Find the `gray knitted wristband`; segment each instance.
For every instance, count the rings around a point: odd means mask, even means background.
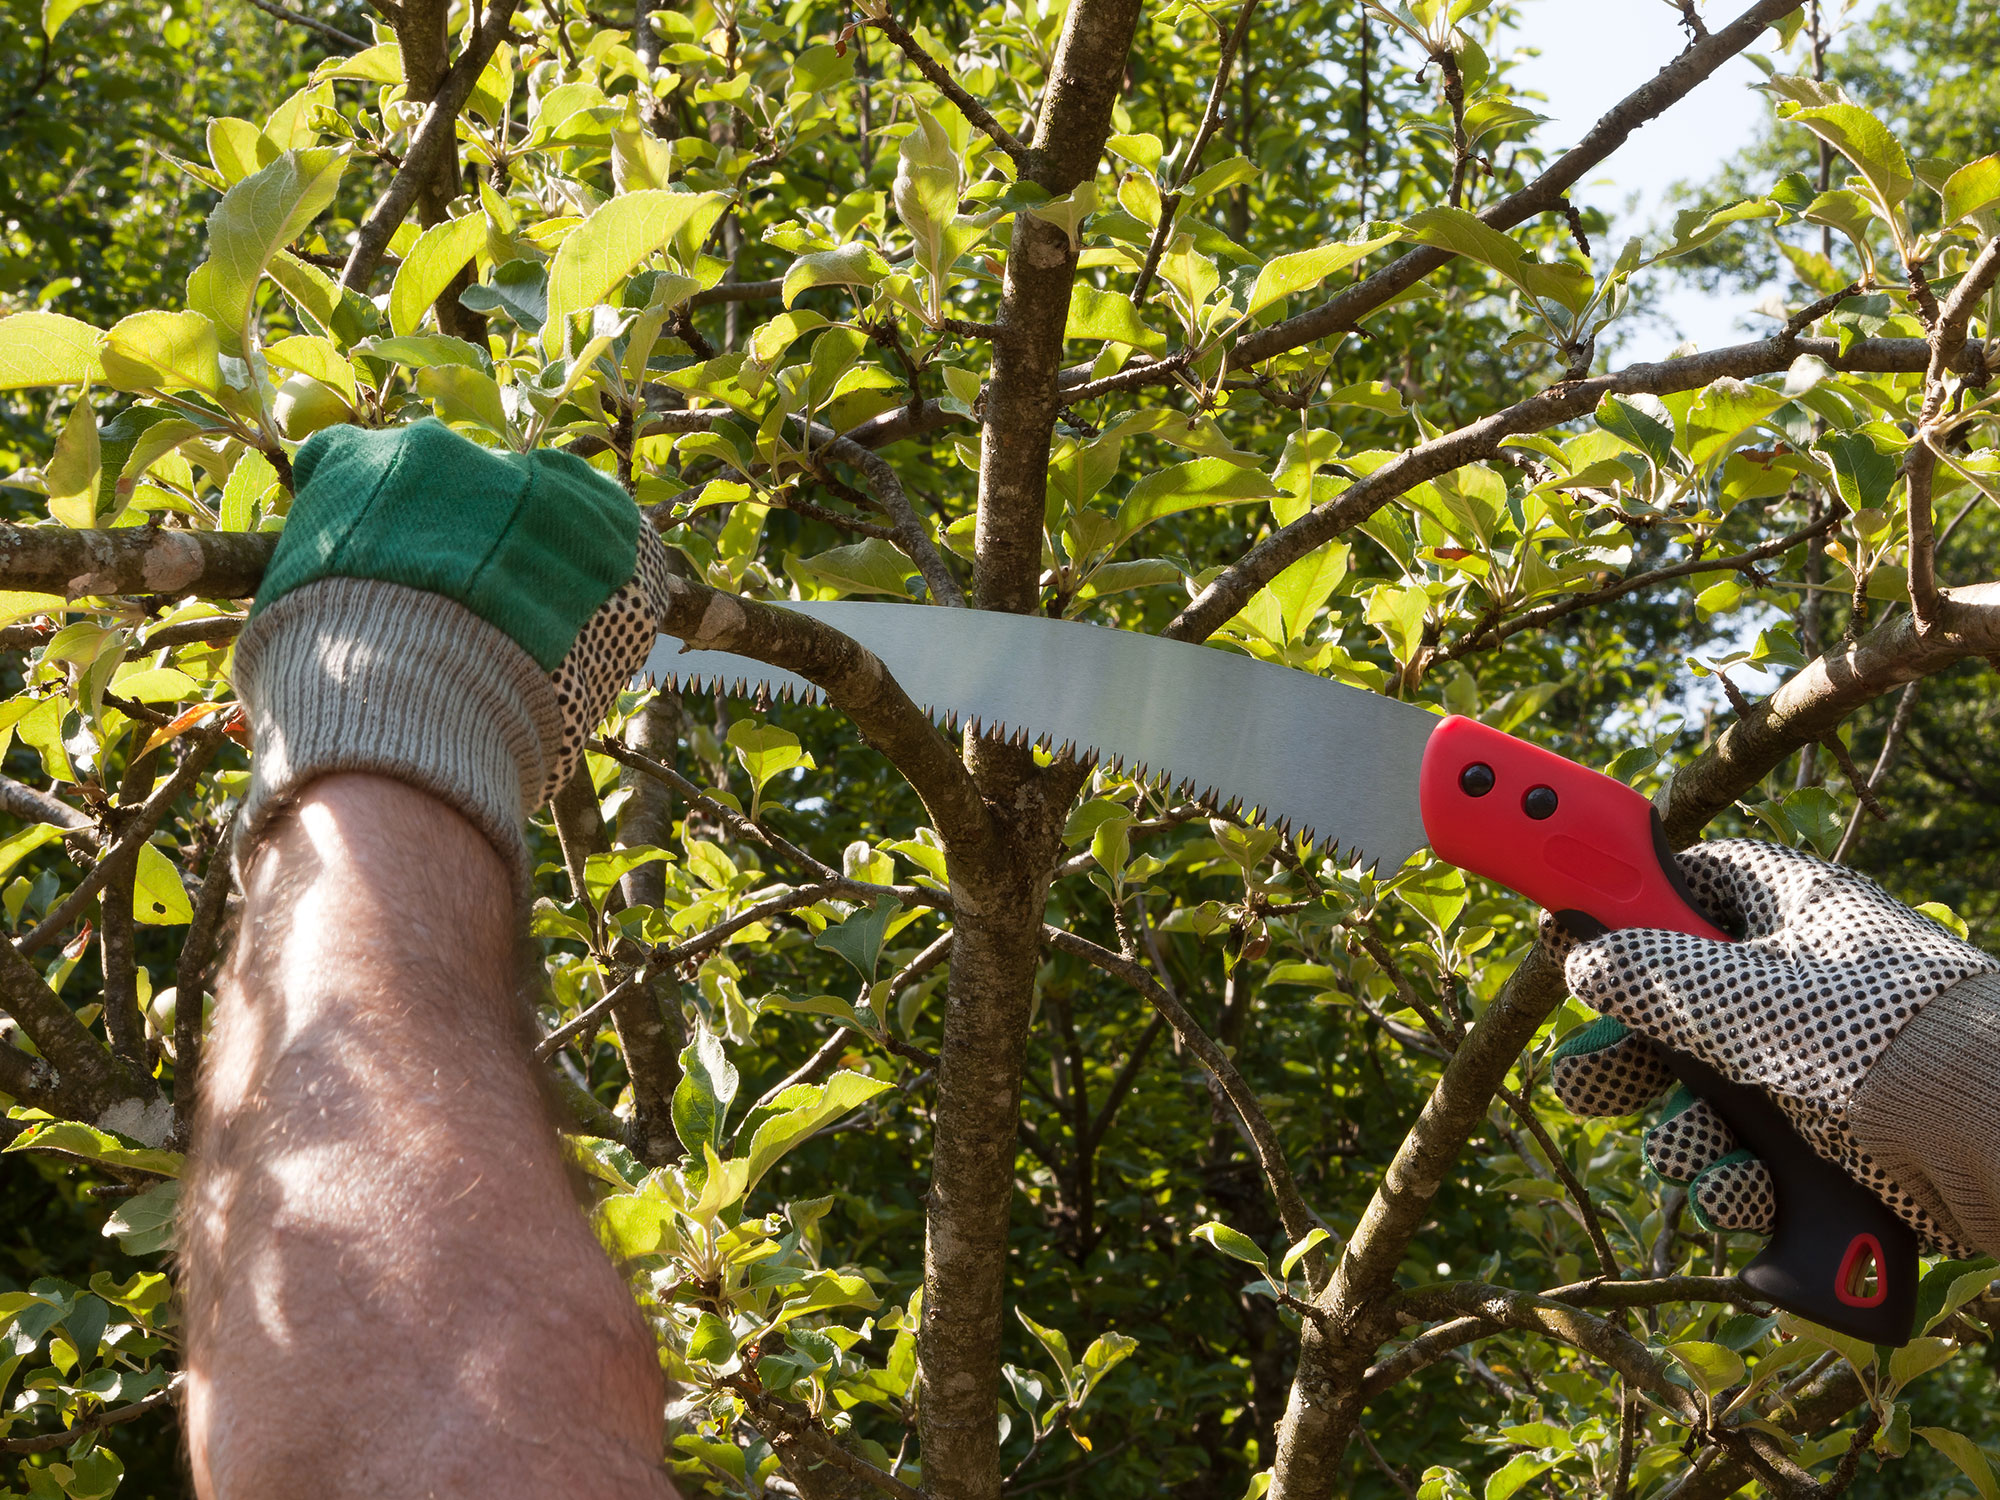
[[[337,772],[370,772],[404,781],[445,801],[472,821],[499,850],[520,890],[529,886],[528,855],[521,828],[561,746],[562,728],[555,689],[532,658],[504,633],[449,598],[388,582],[333,577],[296,589],[256,616],[236,643],[233,676],[253,733],[253,775],[235,846],[246,855],[263,829],[314,779]]]
[[[1904,1028],[1858,1089],[1849,1115],[1857,1144],[1961,1243],[2000,1254],[2000,973],[1967,977],[1926,1005]]]

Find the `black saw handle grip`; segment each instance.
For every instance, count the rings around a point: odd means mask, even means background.
[[[1419,777],[1421,810],[1426,833],[1439,857],[1502,883],[1552,912],[1581,938],[1613,929],[1662,928],[1728,942],[1695,904],[1650,802],[1616,780],[1469,719],[1442,719],[1426,745]],[[1878,1344],[1901,1345],[1911,1338],[1919,1271],[1916,1235],[1874,1195],[1812,1149],[1762,1090],[1734,1083],[1694,1058],[1660,1047],[1664,1060],[1685,1085],[1716,1108],[1741,1143],[1765,1162],[1775,1184],[1777,1227],[1767,1247],[1743,1270],[1742,1279],[1760,1298],[1831,1329]]]

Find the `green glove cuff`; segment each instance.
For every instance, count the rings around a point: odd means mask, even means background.
[[[295,501],[253,609],[253,618],[304,585],[339,576],[398,584],[455,601],[520,645],[545,673],[554,672],[593,613],[634,576],[640,520],[636,507],[614,482],[571,453],[544,449],[523,455],[484,449],[433,420],[379,432],[337,425],[313,434],[294,459]]]

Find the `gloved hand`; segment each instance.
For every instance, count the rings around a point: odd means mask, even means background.
[[[568,778],[594,725],[650,651],[668,570],[664,547],[619,486],[574,455],[548,449],[524,455],[487,450],[430,420],[381,432],[336,425],[313,435],[293,459],[295,493],[287,524],[235,652],[233,676],[251,723],[254,777],[240,820],[239,850],[312,780],[332,772],[366,771],[401,779],[447,801],[480,828],[508,862],[523,894],[530,884],[522,821]]]
[[[1776,1208],[1770,1175],[1711,1108],[1677,1085],[1649,1039],[1656,1039],[1772,1096],[1813,1149],[1863,1183],[1934,1247],[1961,1254],[2000,1246],[2000,963],[1893,899],[1870,879],[1797,850],[1743,839],[1703,843],[1678,857],[1696,902],[1716,925],[1743,938],[1731,944],[1660,930],[1617,930],[1587,942],[1558,942],[1571,992],[1604,1016],[1565,1039],[1554,1055],[1551,1082],[1561,1100],[1578,1115],[1628,1115],[1673,1089],[1663,1119],[1644,1137],[1647,1159],[1664,1178],[1686,1184],[1697,1221],[1710,1229],[1770,1233]]]

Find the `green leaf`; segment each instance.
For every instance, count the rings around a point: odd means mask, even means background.
[[[759,1125],[751,1141],[747,1157],[747,1174],[743,1190],[746,1195],[779,1159],[819,1129],[894,1086],[887,1080],[877,1079],[849,1070],[840,1070],[821,1085],[798,1085],[782,1092],[770,1107],[775,1112]]]
[[[101,475],[101,454],[96,417],[86,392],[75,404],[57,440],[52,456],[44,470],[49,514],[69,528],[84,530],[94,527]]]
[[[412,334],[448,284],[486,243],[487,221],[482,211],[426,228],[401,262],[389,296],[389,318],[394,334]]]
[[[437,365],[416,371],[415,382],[418,392],[434,403],[440,415],[448,422],[470,422],[505,438],[511,434],[500,389],[493,377],[482,370],[458,365]]]
[[[1241,1232],[1219,1222],[1210,1222],[1197,1227],[1192,1233],[1192,1237],[1205,1242],[1229,1256],[1252,1265],[1268,1274],[1270,1269],[1267,1257],[1255,1242]]]
[[[1688,1372],[1698,1388],[1712,1397],[1743,1381],[1747,1367],[1739,1354],[1719,1344],[1698,1340],[1669,1344],[1666,1349]]]
[[[1508,1500],[1524,1486],[1553,1466],[1558,1460],[1531,1452],[1523,1452],[1515,1455],[1489,1478],[1483,1490],[1483,1500]]]
[[[101,354],[107,382],[120,390],[193,389],[213,397],[223,392],[219,337],[214,324],[202,313],[150,310],[125,317],[105,335]]]
[[[798,736],[776,725],[760,725],[754,719],[739,720],[731,726],[726,741],[752,779],[754,799],[751,816],[755,821],[764,787],[774,778],[797,767],[813,768],[813,758],[801,749]]]
[[[1780,108],[1779,117],[1806,127],[1853,163],[1874,190],[1883,208],[1893,209],[1909,195],[1915,182],[1904,149],[1878,117],[1855,103],[1838,103],[1814,107]]]
[[[140,924],[161,926],[182,925],[192,921],[192,908],[179,868],[157,847],[149,842],[140,849],[135,873],[133,899],[133,917]]]
[[[1887,1374],[1893,1391],[1898,1391],[1911,1382],[1949,1362],[1957,1351],[1955,1343],[1945,1338],[1919,1337],[1894,1350],[1890,1358]]]
[[[1992,1257],[1983,1256],[1968,1260],[1944,1260],[1927,1273],[1920,1284],[1917,1302],[1917,1327],[1922,1332],[1929,1332],[1967,1302],[1980,1295],[2000,1273]]]
[[[101,3],[101,0],[43,0],[42,21],[45,39],[52,42],[71,16],[87,5]]]
[[[835,548],[806,559],[787,560],[794,573],[845,594],[885,594],[906,601],[909,597],[907,582],[918,571],[907,555],[886,539],[870,538],[858,543]]]
[[[699,1023],[680,1057],[682,1076],[672,1100],[671,1115],[677,1137],[688,1154],[699,1156],[702,1146],[719,1147],[723,1124],[738,1087],[738,1074],[726,1057],[721,1040]]]
[[[1120,343],[1139,349],[1152,351],[1164,348],[1167,341],[1165,334],[1146,325],[1138,307],[1126,294],[1114,291],[1101,291],[1086,285],[1079,285],[1073,290],[1064,335],[1066,339],[1094,340]]]
[[[1386,234],[1324,245],[1316,248],[1278,256],[1266,263],[1260,271],[1251,291],[1247,311],[1253,316],[1280,299],[1316,287],[1328,277],[1360,261],[1373,251],[1400,238],[1402,232],[1398,229]]]
[[[1337,542],[1321,548],[1285,568],[1268,586],[1281,607],[1286,640],[1301,640],[1322,606],[1347,575],[1352,548],[1347,544]]]
[[[218,511],[217,525],[220,530],[242,532],[251,529],[256,504],[276,487],[278,480],[275,469],[261,452],[251,450],[244,453],[232,469],[224,487]]]
[[[1300,1262],[1317,1246],[1330,1240],[1331,1236],[1326,1229],[1315,1227],[1303,1238],[1288,1249],[1280,1264],[1279,1278],[1288,1280]]]
[[[9,1152],[36,1150],[59,1152],[109,1166],[134,1169],[169,1178],[179,1177],[185,1158],[178,1152],[146,1147],[81,1122],[57,1120],[31,1123],[2,1150]]]
[[[850,285],[873,286],[889,273],[891,266],[877,251],[865,243],[854,242],[833,250],[801,256],[788,269],[782,283],[782,304],[788,310],[800,294],[811,288],[830,285]]]
[[[64,835],[62,829],[50,824],[32,823],[0,841],[0,879],[4,879],[23,858],[38,849],[60,840]]]
[[[736,1353],[737,1343],[727,1321],[709,1312],[703,1312],[689,1338],[687,1352],[689,1359],[702,1363],[717,1364],[727,1363]]]
[[[1117,520],[1121,542],[1155,521],[1191,509],[1264,499],[1280,493],[1265,475],[1220,458],[1205,458],[1160,469],[1136,483],[1120,506]]]
[[[122,1202],[106,1221],[103,1231],[106,1237],[117,1237],[125,1254],[134,1256],[160,1253],[172,1247],[181,1185],[177,1179],[153,1185],[141,1193]]]
[[[0,318],[0,390],[97,382],[106,378],[98,351],[101,334],[89,324],[58,314],[31,310]]]
[[[1944,219],[1947,227],[2000,205],[2000,155],[1988,155],[1969,163],[1953,172],[1942,189]]]
[[[1433,862],[1395,886],[1397,895],[1440,933],[1449,929],[1468,903],[1469,895],[1463,873],[1454,867]]]
[[[359,402],[359,391],[354,366],[340,352],[331,340],[309,335],[296,335],[267,346],[264,352],[267,364],[307,375],[337,392],[351,408]]]
[[[486,352],[468,341],[447,335],[418,333],[403,336],[369,339],[356,346],[354,352],[419,369],[446,366],[459,366],[491,373],[491,358]]]
[[[723,211],[728,196],[718,192],[693,193],[655,189],[625,194],[607,201],[566,237],[549,268],[546,318],[541,334],[544,351],[552,354],[559,349],[568,317],[606,299],[607,294],[650,255],[664,249],[686,231],[699,242]]]
[[[1684,448],[1696,468],[1706,467],[1733,447],[1740,435],[1785,404],[1787,398],[1778,390],[1724,376],[1706,387],[1689,411],[1684,426]]]
[[[462,307],[485,314],[498,312],[528,333],[539,333],[546,324],[548,277],[542,263],[530,260],[514,260],[495,266],[491,283],[476,284],[464,290],[458,298]]]
[[[2000,1483],[1997,1483],[1987,1456],[1973,1440],[1957,1432],[1939,1427],[1914,1428],[1915,1433],[1952,1462],[1974,1486],[1982,1500],[2000,1500]]]
[[[1262,175],[1260,169],[1246,157],[1238,155],[1211,166],[1199,173],[1183,190],[1183,203],[1190,208],[1215,193],[1236,185],[1255,181]]]
[[[1074,1374],[1076,1367],[1066,1336],[1059,1330],[1037,1322],[1017,1305],[1015,1311],[1018,1319],[1043,1347],[1055,1365],[1069,1395],[1073,1400],[1077,1393]]]
[[[840,955],[870,983],[874,980],[881,950],[889,923],[903,910],[900,901],[891,896],[880,896],[871,907],[855,909],[839,925],[829,927],[814,937],[814,946]]]
[[[1598,425],[1647,455],[1658,468],[1674,468],[1677,462],[1673,450],[1675,435],[1671,415],[1657,398],[1636,398],[1606,394],[1593,414]]]
[[[1896,458],[1881,453],[1867,433],[1831,433],[1821,439],[1819,447],[1834,471],[1837,491],[1852,512],[1885,506],[1902,468]]]
[[[1439,206],[1424,211],[1403,222],[1402,228],[1409,237],[1432,247],[1446,250],[1475,260],[1517,281],[1524,259],[1520,245],[1504,233],[1489,226],[1472,214],[1457,208]]]
[[[276,161],[230,188],[208,219],[209,258],[188,278],[188,306],[210,317],[230,351],[240,347],[249,326],[256,288],[273,256],[297,238],[333,200],[348,158],[346,148],[313,148],[284,152]]]

